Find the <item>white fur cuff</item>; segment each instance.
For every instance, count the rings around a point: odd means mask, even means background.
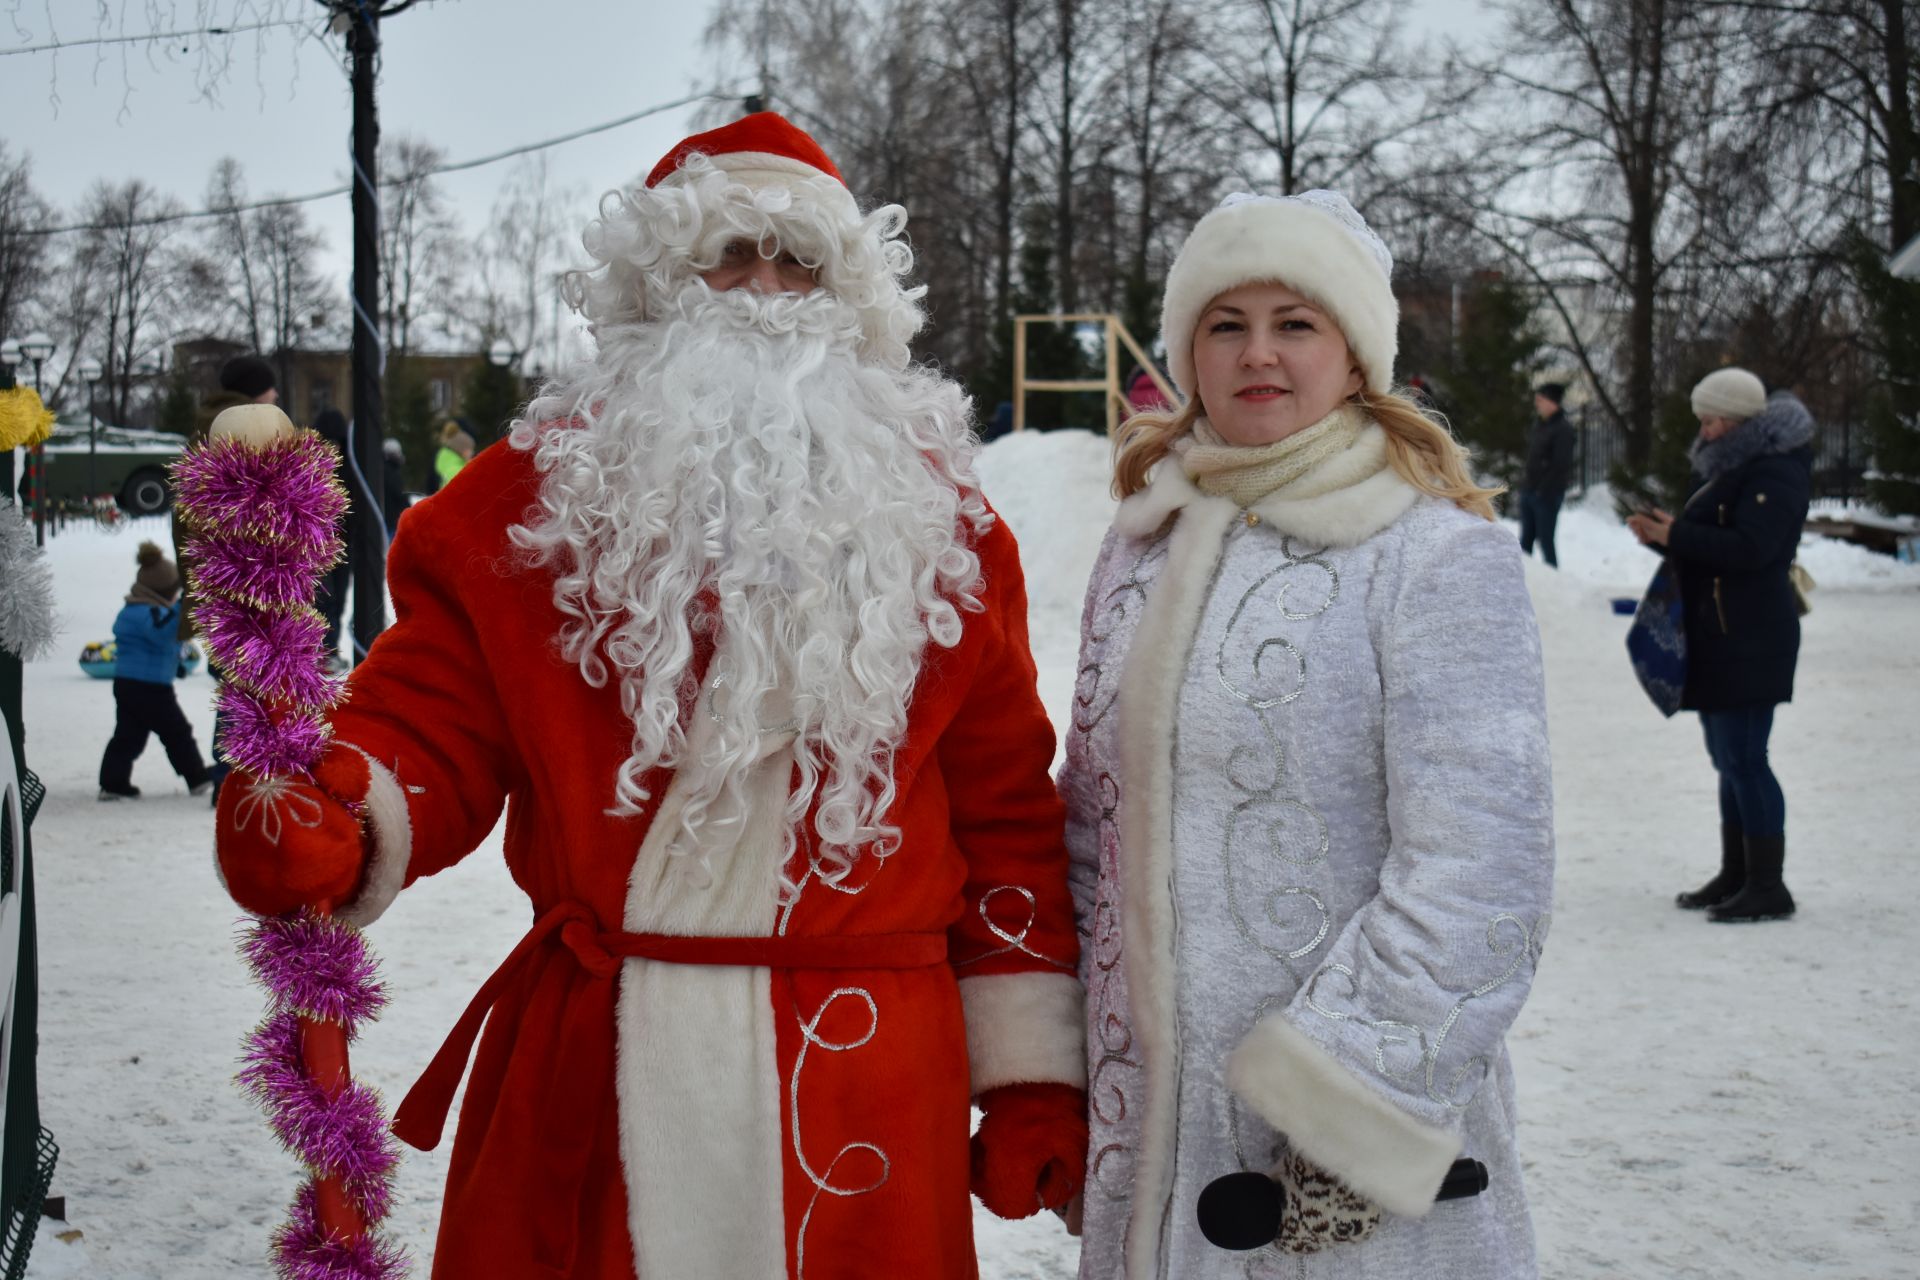
[[[1409,1217],[1422,1217],[1433,1207],[1433,1197],[1462,1147],[1457,1136],[1412,1118],[1361,1084],[1342,1064],[1279,1016],[1270,1016],[1258,1022],[1229,1057],[1226,1083],[1302,1154],[1390,1212]]]
[[[391,771],[364,751],[371,776],[365,802],[365,820],[371,843],[368,863],[359,893],[349,902],[335,909],[335,916],[362,928],[380,918],[405,883],[411,848],[411,827],[405,790]]]
[[[960,981],[973,1095],[978,1095],[998,1086],[1016,1083],[1064,1083],[1084,1088],[1086,1080],[1084,991],[1078,978],[1070,974],[1032,972],[974,977]]]

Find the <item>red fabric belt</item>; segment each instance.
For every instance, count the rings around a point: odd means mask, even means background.
[[[527,1152],[530,1167],[527,1180],[529,1221],[541,1260],[563,1270],[570,1265],[574,1246],[572,1218],[612,1068],[614,986],[610,981],[626,957],[680,964],[783,969],[907,969],[937,965],[947,958],[947,937],[941,931],[821,937],[707,937],[602,931],[587,906],[569,900],[544,911],[477,993],[395,1113],[392,1132],[421,1151],[437,1147],[456,1091],[488,1013],[514,983],[534,971],[542,947],[557,936],[591,981],[586,992],[570,992],[566,1022],[582,1034],[552,1052],[554,1067],[544,1095],[557,1104],[540,1141]]]

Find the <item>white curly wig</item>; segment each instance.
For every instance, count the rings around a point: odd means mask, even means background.
[[[815,273],[818,284],[860,313],[863,358],[891,369],[905,369],[910,362],[909,342],[926,321],[919,303],[926,289],[905,286],[914,258],[904,238],[905,209],[889,203],[863,215],[845,186],[826,174],[781,173],[775,182],[763,171],[730,170],[695,152],[668,178],[655,185],[607,192],[582,241],[596,267],[568,275],[562,284],[565,297],[597,333],[602,326],[660,319],[664,302],[688,280],[718,265],[724,247],[741,238],[758,242],[769,257],[777,249],[792,253]]]

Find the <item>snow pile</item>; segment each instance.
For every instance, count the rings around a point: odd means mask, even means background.
[[[984,449],[979,471],[985,492],[1020,544],[1029,602],[1030,633],[1042,696],[1057,726],[1062,725],[1076,676],[1081,613],[1085,589],[1116,505],[1110,493],[1111,453],[1106,437],[1077,428],[1052,431],[1024,431],[1003,436]]]
[[[1640,545],[1615,513],[1612,491],[1598,485],[1579,498],[1570,498],[1560,514],[1556,532],[1556,550],[1562,572],[1614,594],[1637,596],[1644,589],[1657,563],[1655,554]],[[1904,563],[1857,545],[1812,534],[1803,535],[1797,557],[1822,590],[1920,590],[1920,564]],[[1517,522],[1507,522],[1517,533]]]

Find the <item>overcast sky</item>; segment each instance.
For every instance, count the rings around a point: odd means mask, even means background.
[[[29,154],[35,187],[62,211],[71,214],[93,182],[137,177],[199,209],[214,162],[227,154],[242,160],[251,195],[305,194],[346,183],[351,117],[343,39],[323,33],[320,6],[309,0],[144,0],[143,4],[83,5],[71,0],[11,0],[0,13],[0,135],[14,155]],[[564,134],[686,96],[724,70],[700,40],[713,0],[425,0],[385,23],[379,93],[382,134],[421,136],[458,162]],[[600,191],[638,178],[689,129],[695,107],[685,107],[548,149],[552,182],[576,190],[582,223]],[[304,23],[229,37],[187,36],[158,45],[125,45],[10,54],[6,51],[66,40],[203,26],[209,10],[225,25],[291,17]],[[469,233],[481,230],[511,160],[440,178]],[[1429,32],[1459,36],[1491,26],[1480,0],[1415,0],[1418,23]],[[329,267],[345,276],[350,248],[349,200],[343,195],[306,206],[326,240]],[[208,75],[209,58],[231,58],[225,72]]]

